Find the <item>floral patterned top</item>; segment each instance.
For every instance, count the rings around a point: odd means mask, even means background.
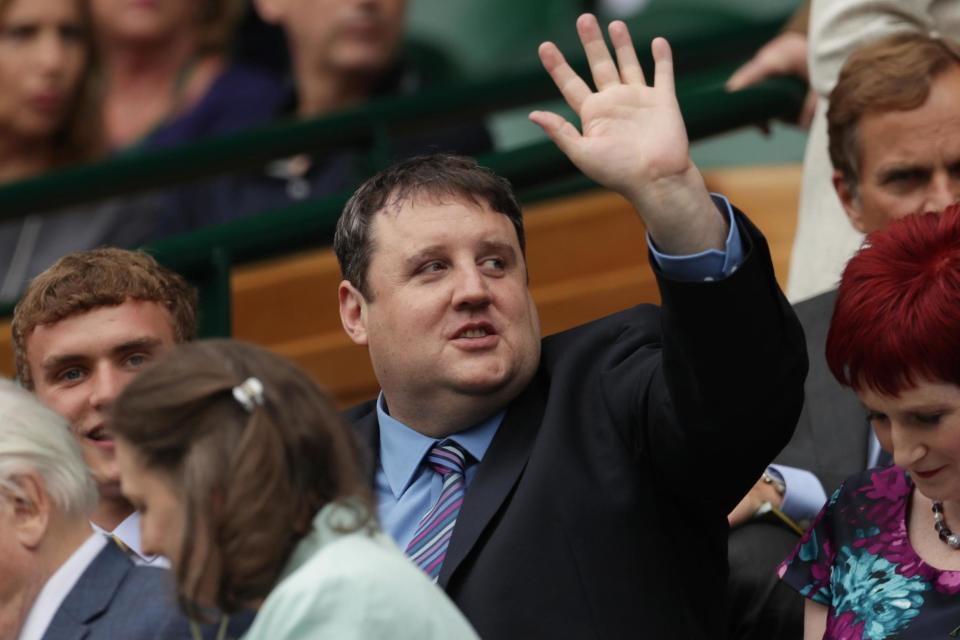
[[[779,576],[802,595],[829,608],[824,638],[830,640],[934,640],[960,637],[960,571],[939,570],[927,564],[916,554],[908,538],[907,525],[908,507],[913,486],[908,473],[894,466],[881,469],[868,470],[850,478],[835,492],[790,556],[779,567]]]

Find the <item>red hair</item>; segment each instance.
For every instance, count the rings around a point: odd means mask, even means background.
[[[827,363],[840,384],[859,390],[866,387],[882,394],[896,396],[923,380],[939,381],[960,385],[960,203],[955,203],[939,214],[931,212],[907,216],[867,236],[863,246],[847,265],[841,281],[826,346]]]

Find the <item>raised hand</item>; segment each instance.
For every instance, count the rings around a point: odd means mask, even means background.
[[[655,66],[653,87],[647,85],[625,23],[618,21],[612,22],[608,30],[616,53],[616,63],[606,46],[596,17],[586,13],[577,20],[577,28],[590,68],[596,91],[575,73],[554,43],[543,43],[538,51],[542,62],[566,101],[581,119],[582,132],[555,112],[535,111],[529,115],[582,172],[597,182],[624,195],[638,211],[661,250],[677,254],[692,253],[709,248],[723,248],[727,225],[711,203],[700,175],[689,156],[689,144],[675,94],[672,57],[669,45],[663,38],[656,38],[651,45]]]

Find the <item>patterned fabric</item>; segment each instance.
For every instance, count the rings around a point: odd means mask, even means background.
[[[441,569],[457,517],[462,506],[465,492],[465,477],[466,453],[452,440],[444,440],[433,447],[427,454],[426,463],[443,478],[441,493],[436,503],[421,521],[414,536],[407,547],[406,554],[430,577],[436,582]]]
[[[960,636],[960,571],[943,571],[926,564],[913,549],[907,532],[908,506],[913,486],[908,474],[897,466],[866,471],[849,479],[835,492],[794,551],[779,567],[779,576],[802,595],[829,608],[824,638],[829,640],[944,639]]]

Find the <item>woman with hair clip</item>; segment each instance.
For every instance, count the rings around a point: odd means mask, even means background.
[[[806,598],[804,638],[859,640],[949,638],[960,634],[960,203],[940,213],[910,215],[871,235],[845,268],[826,346],[828,365],[840,383],[854,389],[865,406],[882,448],[893,455],[894,466],[868,470],[845,481],[828,502],[790,557],[780,567],[781,578]]]
[[[193,619],[202,620],[206,609],[216,608],[228,614],[245,609],[259,610],[245,639],[324,638],[459,639],[477,636],[446,596],[378,530],[372,500],[355,441],[327,396],[294,364],[253,346],[224,339],[183,344],[131,382],[115,403],[112,420],[123,491],[140,512],[143,549],[166,555],[172,562],[180,604]]]

